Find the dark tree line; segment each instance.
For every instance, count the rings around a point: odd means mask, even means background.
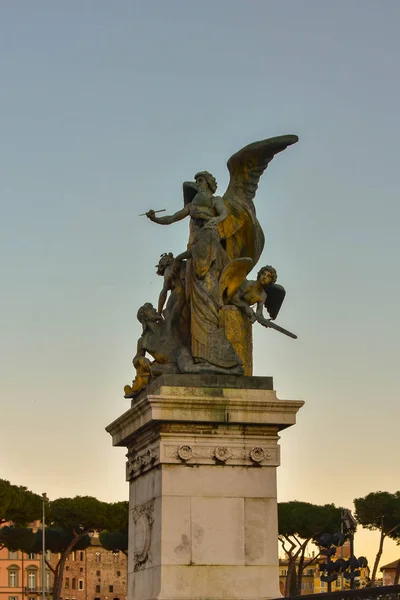
[[[87,549],[91,542],[91,536],[95,532],[99,534],[100,541],[106,550],[127,552],[128,502],[106,503],[89,496],[78,496],[74,498],[60,498],[46,504],[45,511],[46,522],[45,535],[45,550],[61,556],[55,566],[46,560],[46,564],[53,574],[53,600],[60,600],[65,563],[72,551]],[[0,480],[0,519],[3,527],[0,527],[0,548],[5,547],[13,551],[19,550],[28,553],[42,553],[42,530],[32,529],[31,524],[42,519],[42,498],[25,488],[11,485],[8,481]]]
[[[331,504],[320,506],[306,502],[292,501],[279,503],[278,510],[279,539],[288,561],[285,596],[300,595],[303,574],[306,568],[317,563],[318,553],[312,558],[306,558],[306,551],[311,543],[318,545],[318,539],[322,533],[335,533],[341,531],[341,515],[343,509]],[[371,575],[371,585],[375,584],[378,569],[383,550],[385,538],[390,538],[400,544],[400,491],[393,493],[378,491],[354,500],[356,522],[365,529],[380,531],[380,540]],[[398,584],[400,579],[400,560],[393,583]]]

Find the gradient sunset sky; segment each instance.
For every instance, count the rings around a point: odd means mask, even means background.
[[[113,448],[104,427],[129,407],[122,388],[134,378],[131,362],[140,332],[135,312],[144,301],[156,303],[162,282],[153,269],[161,252],[185,250],[189,224],[160,227],[137,215],[151,208],[174,212],[182,206],[182,182],[204,168],[215,174],[221,195],[228,184],[227,158],[248,142],[292,132],[300,136],[300,142],[275,158],[262,178],[256,199],[257,213],[267,237],[260,264],[273,264],[288,295],[277,322],[300,336],[297,342],[268,329],[255,329],[255,375],[272,375],[279,398],[306,400],[296,426],[282,433],[282,458],[278,486],[279,500],[295,499],[353,507],[353,499],[376,490],[399,490],[399,302],[400,210],[399,206],[400,4],[397,0],[335,0],[203,0],[199,2],[179,0],[93,0],[66,2],[22,1],[0,3],[0,114],[1,216],[0,220],[1,314],[0,354],[2,417],[0,476],[52,497],[90,494],[111,502],[128,497],[124,478],[125,450]],[[378,537],[368,532],[357,533],[356,552],[373,559]],[[387,542],[381,564],[400,557],[400,548]]]

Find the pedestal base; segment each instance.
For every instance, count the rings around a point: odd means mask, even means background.
[[[130,503],[128,585],[128,600],[205,600],[236,599],[257,600],[279,597],[276,482],[276,468],[279,464],[278,431],[295,423],[295,415],[304,402],[278,400],[272,389],[272,378],[171,375],[161,377],[133,404],[132,408],[107,428],[115,445],[128,447],[127,479],[130,483]]]

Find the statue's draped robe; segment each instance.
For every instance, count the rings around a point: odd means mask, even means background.
[[[221,245],[219,233],[217,227],[210,227],[206,226],[193,231],[193,239],[191,247],[192,255],[191,263],[187,273],[187,289],[190,300],[191,324],[191,338],[192,356],[196,362],[205,361],[220,367],[227,368],[238,367],[241,362],[231,343],[226,338],[224,332],[220,327],[219,312],[220,308],[219,295],[219,278],[223,268],[229,262],[229,258]]]

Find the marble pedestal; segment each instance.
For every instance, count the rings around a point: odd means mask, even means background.
[[[304,403],[300,401],[278,400],[272,388],[272,378],[186,375],[164,375],[133,401],[131,408],[107,428],[115,445],[128,447],[127,478],[130,484],[130,501],[128,580],[128,600],[208,600],[235,599],[258,600],[279,597],[276,469],[279,464],[278,432],[294,424],[297,411]]]

